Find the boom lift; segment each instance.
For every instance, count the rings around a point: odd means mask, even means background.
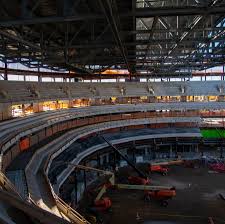
[[[149,177],[143,172],[136,167],[135,164],[134,164],[119,151],[116,146],[115,146],[111,143],[103,136],[99,135],[110,147],[126,161],[128,165],[132,167],[137,173],[140,176],[138,177],[132,176],[128,177],[128,180],[130,184],[132,184],[145,185],[150,183]]]
[[[169,168],[159,165],[155,165],[149,164],[148,168],[149,172],[154,173],[152,172],[156,172],[159,173],[163,175],[167,175],[168,174]]]
[[[161,205],[165,207],[168,206],[168,200],[171,199],[176,196],[176,191],[174,187],[173,187],[169,189],[157,190],[151,190],[145,191],[144,198],[147,201],[157,200],[158,201],[162,204]]]
[[[128,177],[129,182],[133,184],[132,185],[128,184],[116,184],[114,174],[112,180],[110,180],[108,184],[103,185],[102,189],[99,193],[96,199],[97,200],[99,200],[106,191],[108,189],[112,187],[119,189],[140,190],[144,190],[144,198],[147,199],[155,199],[161,202],[161,205],[166,206],[168,205],[168,200],[176,196],[176,191],[174,187],[168,186],[170,187],[164,186],[152,186],[148,185],[150,182],[148,177],[131,162],[113,145],[107,140],[106,141],[105,137],[101,136],[104,141],[110,146],[114,149],[114,151],[120,155],[128,164],[129,165],[138,173],[139,177]],[[153,166],[159,166],[161,169],[161,165],[154,164],[156,165]]]

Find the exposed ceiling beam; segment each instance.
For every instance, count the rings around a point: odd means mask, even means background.
[[[175,16],[198,15],[224,15],[225,9],[225,5],[221,5],[223,6],[201,7],[203,6],[195,7],[191,6],[181,7],[154,7],[154,10],[149,10],[149,8],[148,7],[144,8],[138,8],[134,11],[132,11],[125,13],[121,13],[119,14],[120,18],[131,17],[133,16],[146,18],[148,17],[163,16],[161,17],[168,16]],[[87,13],[89,14],[70,15],[66,16],[51,16],[39,17],[23,18],[3,20],[0,21],[0,26],[8,27],[14,25],[26,25],[46,23],[70,22],[88,20],[92,21],[98,19],[104,19],[104,16],[101,14],[91,13]]]
[[[36,50],[41,50],[40,46],[34,44],[29,41],[27,41],[19,37],[8,32],[4,31],[0,29],[0,35],[4,35],[3,36],[15,41],[17,41],[22,44]]]
[[[152,39],[151,41],[147,40],[136,40],[134,43],[133,41],[127,42],[123,42],[124,46],[127,46],[146,45],[158,46],[159,42],[163,47],[163,44],[171,44],[176,43],[176,40],[172,39]],[[69,50],[70,48],[81,49],[100,48],[113,48],[118,45],[117,44],[113,42],[98,42],[94,43],[90,42],[91,43],[83,43],[77,44],[70,46],[68,46]],[[190,44],[205,42],[210,41],[210,38],[194,38],[192,39],[188,39],[184,40],[180,46],[182,46]],[[48,49],[52,51],[62,50],[65,48],[63,47],[57,47],[59,48],[53,47],[49,47]],[[218,42],[224,42],[224,37],[223,39],[222,37],[215,40],[212,40],[213,43],[213,41]]]
[[[208,19],[206,14],[202,15],[199,15],[194,18],[193,21],[188,27],[189,30],[187,32],[183,32],[181,36],[179,38],[175,45],[168,51],[168,57],[179,45],[179,44],[183,42],[193,31],[202,20],[206,20],[206,21],[210,19],[210,16]],[[210,0],[212,1],[208,4],[208,8],[210,8],[216,5],[219,1],[220,0]]]
[[[113,9],[109,0],[98,0],[99,3],[102,9],[109,24],[116,42],[121,52],[123,58],[128,70],[130,73],[131,74],[132,72],[127,58],[126,51],[125,47],[122,41],[119,33],[118,26],[114,17],[113,13]]]
[[[158,21],[158,16],[154,17],[152,24],[151,31],[149,35],[149,44],[147,44],[147,49],[146,47],[147,51],[146,49],[146,55],[144,57],[143,62],[144,64],[147,58],[148,52],[148,51],[151,45],[150,44],[153,38],[154,30]]]

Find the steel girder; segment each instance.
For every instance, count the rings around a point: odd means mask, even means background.
[[[177,1],[176,6],[172,3],[176,1],[167,0],[164,6],[160,2],[152,4],[150,9],[149,7],[137,8],[134,0],[130,0],[94,1],[89,0],[85,1],[79,0],[52,1],[48,0],[43,7],[42,1],[26,0],[22,0],[21,11],[18,11],[16,15],[14,11],[16,6],[4,4],[0,11],[0,44],[1,54],[0,59],[9,63],[20,62],[30,67],[49,67],[55,69],[66,69],[78,72],[90,73],[95,71],[95,69],[87,70],[87,68],[96,66],[96,70],[100,70],[114,65],[120,68],[129,68],[130,71],[150,69],[158,71],[158,74],[162,74],[159,67],[160,62],[162,70],[170,68],[171,72],[175,72],[181,68],[198,68],[222,64],[223,62],[225,44],[223,31],[225,27],[217,27],[219,17],[222,22],[225,14],[225,1],[215,0],[213,5],[207,4],[211,1],[200,1],[189,0],[189,6],[186,1]],[[135,19],[147,20],[157,18],[153,24],[144,30],[137,30]],[[195,24],[195,28],[190,30],[191,24],[196,15],[207,16],[210,20]],[[193,50],[203,43],[207,43],[204,52],[193,52]],[[218,37],[212,40],[211,36],[221,33]],[[182,34],[188,32],[188,35],[181,39]],[[177,26],[176,19],[183,25]],[[173,49],[172,55],[168,55],[168,52]],[[136,39],[137,34],[142,38]],[[99,8],[101,3],[104,8]],[[117,4],[118,9],[113,8]],[[107,25],[112,29],[106,29]]]
[[[122,19],[128,17],[132,17],[132,16],[144,18],[160,16],[164,17],[175,16],[179,16],[202,15],[223,15],[225,11],[225,6],[202,7],[201,6],[197,7],[187,6],[189,7],[155,7],[154,10],[149,10],[149,8],[137,8],[134,12],[132,11],[125,13],[123,13],[119,14],[120,18]],[[7,27],[13,26],[16,25],[26,25],[39,24],[54,23],[69,22],[89,20],[89,21],[101,19],[101,20],[104,19],[104,15],[100,13],[96,14],[97,13],[89,13],[87,14],[83,14],[68,16],[58,16],[40,17],[24,18],[3,20],[0,21],[0,26]]]

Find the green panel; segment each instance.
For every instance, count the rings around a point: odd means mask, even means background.
[[[225,137],[225,130],[208,129],[207,129],[203,129],[202,128],[201,133],[204,139],[205,138],[218,138]]]

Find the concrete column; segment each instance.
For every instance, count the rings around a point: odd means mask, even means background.
[[[98,153],[97,155],[97,168],[100,168],[101,164],[100,157]]]
[[[187,97],[185,96],[181,96],[181,102],[186,102],[187,101]]]
[[[57,100],[56,103],[56,109],[60,109],[60,104]]]
[[[75,201],[76,205],[78,201],[77,194],[78,189],[77,182],[78,184],[77,177],[77,172],[75,169],[74,173],[75,185]]]
[[[220,95],[219,97],[218,95],[218,100],[219,102],[223,102],[224,100],[224,96]]]
[[[135,156],[136,152],[136,148],[132,147],[132,157],[133,163],[136,163],[136,157]]]
[[[95,105],[95,99],[93,99],[91,98],[89,102],[90,106]]]
[[[68,103],[68,107],[71,108],[73,107],[73,100],[69,100]]]
[[[83,170],[83,176],[84,186],[86,190],[87,185],[86,172],[86,170]],[[86,166],[86,165],[85,161],[83,165]]]
[[[148,155],[148,147],[145,147],[145,155]]]
[[[220,158],[223,158],[223,146],[221,144],[220,149]]]
[[[173,145],[170,145],[170,156],[169,154],[170,158],[172,158],[173,154]]]
[[[104,156],[100,156],[100,164],[102,167],[104,160]]]
[[[109,153],[108,153],[104,155],[106,159],[106,164],[109,164]]]
[[[22,110],[23,116],[25,113],[25,107],[23,103],[22,105]]]
[[[152,158],[153,160],[157,158],[156,157],[157,146],[154,140],[154,143],[152,151]]]
[[[155,103],[156,101],[156,97],[154,96],[149,96],[149,102],[151,103]]]
[[[149,159],[152,159],[152,148],[150,147],[148,147],[148,155]]]
[[[198,143],[195,148],[195,152],[198,153],[199,152]]]
[[[40,74],[38,77],[38,82],[42,82],[42,78]]]
[[[4,80],[8,80],[8,76],[7,63],[7,58],[5,61],[5,69],[4,76]]]
[[[12,105],[9,103],[3,103],[1,104],[0,105],[0,120],[4,120],[12,118]]]

